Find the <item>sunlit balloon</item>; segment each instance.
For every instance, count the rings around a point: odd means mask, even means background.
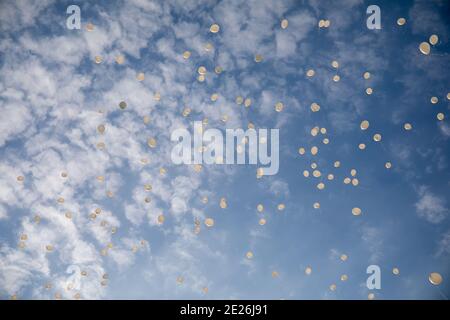
[[[122,64],[125,62],[125,57],[122,55],[118,55],[115,60],[117,64],[121,65]]]
[[[404,129],[408,131],[412,129],[412,125],[409,123],[405,123],[404,125]]]
[[[400,27],[401,26],[405,25],[406,21],[406,19],[402,17],[400,18],[398,18],[397,23]]]
[[[317,136],[320,131],[319,127],[315,126],[317,127],[313,127],[310,132],[311,136]]]
[[[119,108],[123,110],[127,107],[127,103],[125,101],[121,101],[119,104]]]
[[[320,109],[320,105],[314,102],[313,102],[310,107],[312,112],[318,112]]]
[[[191,52],[189,51],[184,51],[183,54],[183,58],[185,59],[189,59],[191,55]]]
[[[182,284],[184,281],[184,277],[182,276],[178,276],[176,280],[176,281],[178,284]]]
[[[315,178],[319,178],[321,176],[321,172],[319,170],[315,170],[313,171],[313,175]]]
[[[275,106],[275,109],[277,112],[281,112],[284,108],[284,106],[282,102],[277,102]]]
[[[422,42],[421,44],[420,42],[419,48],[420,52],[425,55],[429,55],[430,53],[430,44],[427,42]]]
[[[354,207],[352,210],[352,214],[356,216],[357,216],[361,215],[362,211],[359,207]]]
[[[213,50],[214,48],[214,47],[211,43],[207,43],[204,48],[205,50],[205,51],[209,52]]]
[[[254,59],[256,63],[257,62],[258,63],[262,61],[263,59],[262,55],[260,54],[256,54]]]
[[[428,279],[431,284],[436,285],[436,286],[441,284],[443,280],[442,275],[436,272],[433,272],[429,274],[429,278]]]
[[[360,125],[361,130],[366,130],[369,128],[369,124],[370,125],[368,120],[363,120]]]
[[[102,124],[98,126],[97,129],[100,134],[103,134],[104,133],[106,129],[105,125]]]
[[[264,169],[262,168],[257,168],[256,173],[256,178],[259,179],[263,177],[264,175]]]
[[[381,138],[381,134],[376,134],[373,136],[373,140],[376,142],[377,142],[381,141],[382,137]]]
[[[205,220],[205,224],[207,227],[211,227],[214,226],[214,220],[211,218],[206,218]]]
[[[217,24],[212,24],[210,27],[210,32],[213,33],[218,33],[220,29],[220,26]]]
[[[136,75],[136,79],[139,81],[143,81],[145,78],[145,74],[142,72],[141,72]]]
[[[439,37],[435,34],[434,34],[430,36],[429,39],[429,43],[434,46],[435,45],[438,43],[439,39]]]
[[[187,107],[183,109],[182,113],[183,117],[185,117],[189,116],[190,112],[191,114],[191,109]]]
[[[152,148],[155,148],[157,144],[156,139],[152,137],[153,138],[149,138],[147,141],[148,146]]]
[[[201,75],[205,75],[206,73],[207,72],[205,67],[204,66],[200,66],[197,71],[199,71],[197,72]]]

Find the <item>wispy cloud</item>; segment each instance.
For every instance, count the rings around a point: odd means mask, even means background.
[[[427,187],[423,186],[418,189],[419,199],[415,204],[416,209],[419,216],[423,218],[432,223],[439,223],[444,220],[447,216],[449,211],[446,205],[445,199],[436,195],[430,191]]]

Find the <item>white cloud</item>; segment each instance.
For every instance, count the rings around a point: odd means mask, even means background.
[[[441,132],[446,138],[450,137],[450,127],[447,123],[443,122],[439,124],[439,128]]]
[[[450,231],[448,231],[444,234],[443,234],[438,244],[437,253],[436,251],[436,256],[446,255],[450,255]]]
[[[429,222],[434,223],[439,223],[444,220],[447,216],[449,211],[446,205],[444,198],[442,198],[434,194],[425,187],[421,187],[418,192],[419,194],[419,200],[415,204],[416,209],[419,216],[425,219]]]
[[[270,189],[269,189],[271,193],[278,197],[288,197],[290,193],[288,183],[282,180],[278,179],[274,179],[273,181],[269,182],[270,184]]]
[[[382,232],[379,228],[368,226],[367,225],[362,227],[361,232],[361,238],[365,244],[368,248],[370,253],[370,259],[369,257],[371,263],[379,263],[383,255],[382,249],[383,247],[383,237]]]
[[[0,4],[0,30],[3,32],[16,32],[22,29],[33,25],[39,17],[43,10],[53,3],[53,0],[32,1],[20,0],[15,1],[2,1]]]

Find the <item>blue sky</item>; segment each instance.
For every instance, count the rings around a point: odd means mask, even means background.
[[[367,299],[370,292],[378,299],[445,299],[450,296],[449,149],[449,3],[445,1],[143,1],[1,1],[0,13],[0,299],[50,299]],[[207,128],[246,128],[250,122],[257,128],[280,129],[280,168],[278,174],[257,179],[255,165],[204,165],[199,173],[192,166],[172,164],[170,133],[177,128],[192,128],[192,122],[208,119]],[[81,7],[81,30],[66,29],[66,8],[73,3]],[[381,8],[381,30],[369,30],[366,26],[366,8],[373,3]],[[381,290],[368,290],[366,268],[373,263],[381,268]],[[421,53],[418,46],[433,34],[440,37],[428,56]],[[434,271],[444,278],[439,286],[432,285],[427,278]],[[358,186],[342,182],[355,169]],[[204,83],[197,80],[199,65],[208,69]],[[237,96],[253,100],[249,108],[236,103]],[[326,128],[326,134],[311,135],[313,127]],[[330,20],[329,28],[318,28],[320,19]],[[221,26],[218,34],[208,31],[214,22]],[[367,131],[359,128],[363,119],[371,123]],[[149,137],[157,140],[155,149],[146,145]],[[278,100],[285,104],[281,113],[274,110]],[[214,227],[207,228],[204,219],[214,218]],[[186,106],[193,110],[187,118],[181,115]],[[309,105],[319,103],[320,111],[312,112]],[[355,206],[363,211],[358,217],[351,214]],[[219,207],[221,197],[227,199],[227,208]],[[320,148],[317,156],[309,153],[312,146]],[[322,177],[313,177],[312,162]],[[200,221],[200,233],[194,233],[195,221]],[[282,19],[290,21],[286,29],[280,28]],[[396,23],[401,16],[407,20],[402,27]],[[128,102],[125,111],[118,108],[121,101]],[[124,56],[124,64],[115,63],[117,56]],[[379,143],[372,139],[377,133],[383,137]],[[316,188],[320,181],[326,185],[324,191]],[[213,71],[218,65],[224,70],[219,75]],[[209,98],[214,92],[220,97],[214,102]],[[140,72],[146,75],[142,82],[136,78]],[[105,133],[98,132],[98,125],[105,125]],[[404,123],[412,124],[412,130],[404,130]],[[184,51],[191,51],[188,60],[183,58]],[[316,71],[313,77],[306,76],[309,69]],[[257,212],[258,203],[264,206],[264,212]],[[95,63],[95,56],[102,56],[102,63]],[[165,215],[164,223],[158,223],[158,216]],[[310,275],[304,274],[307,267],[313,268]],[[102,212],[90,218],[98,207]],[[255,63],[257,53],[264,59]],[[251,250],[253,259],[245,258]]]

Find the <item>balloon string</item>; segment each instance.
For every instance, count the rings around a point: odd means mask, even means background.
[[[439,287],[437,288],[442,297],[446,300],[449,300],[449,298],[441,291]]]

